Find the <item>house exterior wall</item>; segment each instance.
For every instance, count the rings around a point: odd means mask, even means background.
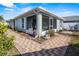
[[[75,30],[74,27],[76,25],[78,25],[78,31],[79,29],[79,22],[66,22],[68,23],[63,23],[63,28],[68,30]],[[72,26],[72,29],[71,28]]]
[[[54,29],[55,32],[56,32],[63,29],[62,28],[63,26],[62,25],[63,25],[63,20],[56,19],[57,20],[57,28],[55,29],[53,27],[52,29]],[[44,36],[48,32],[48,30],[45,31],[42,31],[42,36]],[[49,20],[52,19],[53,20],[53,17],[51,18],[51,17],[49,17]],[[50,24],[50,21],[49,21],[49,24]],[[53,21],[52,21],[52,24],[53,24]],[[50,27],[50,25],[49,26]],[[53,26],[53,25],[52,25]]]
[[[62,30],[62,25],[63,21],[58,19],[57,20],[57,30]]]
[[[17,19],[15,21],[15,27],[18,31],[22,31],[22,25],[21,18]]]
[[[27,17],[23,17],[22,18],[16,19],[15,22],[15,26],[17,30],[25,32],[31,34],[33,34],[33,30],[31,29],[27,29]],[[43,18],[42,20],[42,14],[40,12],[39,15],[38,13],[36,17],[37,23],[37,30],[36,31],[39,36],[42,36],[40,35],[44,36],[46,33],[47,31],[48,33],[48,30],[44,31],[42,31],[42,22]],[[61,29],[61,27],[62,23],[61,25],[62,21],[57,19],[57,28],[53,30],[55,30],[56,33],[56,31]],[[23,18],[24,18],[24,28],[22,28],[22,19]],[[53,16],[52,18],[50,17],[49,16],[49,20],[52,19],[53,20]],[[13,24],[14,23],[11,23],[11,27]],[[53,21],[52,22],[53,25]]]
[[[18,31],[22,31],[30,34],[34,34],[33,33],[32,29],[27,29],[27,17],[23,17],[22,18],[16,19],[15,22],[15,26]],[[23,18],[24,18],[24,28],[22,28],[22,19]]]
[[[48,30],[44,31],[42,29],[42,22],[43,18],[42,20],[43,16],[42,17],[43,14],[42,13],[38,13],[36,14],[31,14],[30,16],[26,16],[15,19],[15,28],[20,31],[27,32],[25,33],[33,34],[33,28],[31,28],[27,29],[27,17],[29,17],[33,15],[36,15],[36,20],[37,26],[36,33],[38,36],[42,36],[45,35]],[[56,18],[57,22],[56,21],[57,25],[55,30],[59,30],[61,29],[61,25],[62,21],[61,21]],[[53,16],[50,16],[46,14],[46,15],[50,18],[46,20],[52,19],[52,29],[53,27],[53,18],[54,20]],[[24,18],[24,28],[22,28],[22,18]],[[12,26],[12,23],[11,24]],[[49,25],[49,27],[50,27],[50,26]],[[56,32],[57,31],[55,31],[55,32]]]
[[[11,21],[10,23],[9,21],[9,26],[12,28],[14,25],[13,21]]]

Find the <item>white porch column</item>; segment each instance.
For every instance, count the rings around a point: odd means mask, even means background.
[[[62,31],[63,28],[63,22],[64,21],[60,20],[60,25]]]
[[[58,19],[57,20],[57,29],[59,29],[60,25],[60,23]]]
[[[37,22],[37,35],[40,37],[42,33],[42,14],[40,13],[38,13],[36,18]]]

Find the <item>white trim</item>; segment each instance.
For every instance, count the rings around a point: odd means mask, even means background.
[[[37,7],[35,8],[34,8],[31,10],[20,15],[14,18],[15,19],[20,18],[18,17],[23,16],[29,12],[34,12],[35,15],[37,13],[35,12],[33,11],[39,9],[39,11],[43,12],[42,11],[42,10],[45,11],[53,16],[54,16],[60,19],[64,19],[61,17],[57,16],[46,9],[45,9],[41,7]]]
[[[32,14],[28,16],[24,16],[26,17],[30,17],[35,15],[37,14]]]

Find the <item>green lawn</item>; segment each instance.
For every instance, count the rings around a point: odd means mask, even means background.
[[[12,48],[8,51],[7,56],[21,56],[20,52],[15,48],[17,47],[14,47]]]
[[[70,44],[67,50],[65,55],[70,56],[79,56],[79,36],[72,36]],[[75,33],[76,35],[76,32]],[[78,32],[77,33],[78,35]],[[73,34],[74,34],[74,33],[73,32]]]

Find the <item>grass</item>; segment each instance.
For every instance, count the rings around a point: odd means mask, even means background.
[[[79,36],[71,36],[72,38],[71,37],[71,42],[68,44],[70,44],[67,50],[65,55],[70,56],[79,56]],[[75,31],[75,34],[78,34],[79,32],[76,33]],[[74,35],[74,32],[73,33]]]
[[[73,32],[74,35],[78,35],[79,37],[79,32]]]
[[[6,56],[21,56],[20,52],[15,48],[17,47],[12,47],[14,48],[11,48],[8,52]]]

